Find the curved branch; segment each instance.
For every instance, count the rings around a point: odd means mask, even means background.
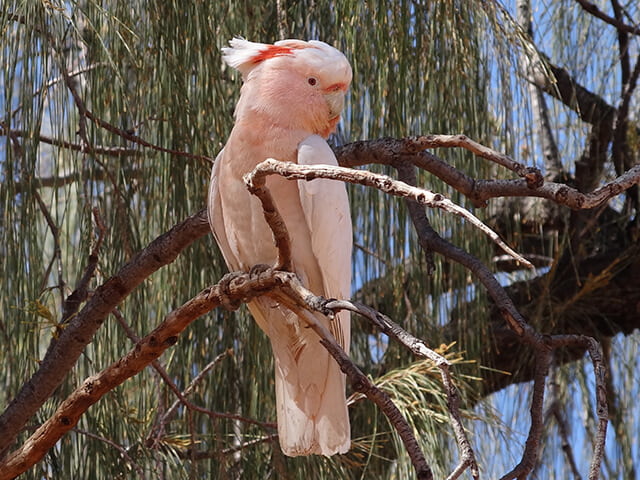
[[[320,341],[336,359],[353,384],[355,389],[363,393],[383,410],[402,438],[414,463],[419,479],[432,479],[431,471],[409,425],[387,395],[379,389],[360,371],[339,346],[330,332],[311,315],[310,310],[326,311],[322,306],[324,302],[302,286],[294,273],[270,270],[255,274],[237,273],[231,281],[222,288],[219,284],[205,289],[183,305],[170,313],[160,325],[138,342],[126,355],[97,374],[86,379],[81,386],[65,399],[52,416],[36,430],[24,444],[0,463],[0,480],[9,480],[24,472],[41,459],[59,440],[66,433],[74,427],[85,412],[111,390],[138,373],[178,341],[179,336],[195,319],[222,304],[222,298],[229,297],[233,301],[249,301],[256,296],[271,295],[298,314],[320,337]],[[230,414],[229,418],[238,418]]]
[[[403,182],[395,180],[387,176],[366,171],[356,170],[328,165],[315,165],[311,166],[294,164],[289,162],[283,162],[273,159],[267,159],[256,166],[253,171],[245,176],[245,182],[251,186],[259,178],[272,174],[277,174],[289,180],[304,180],[308,181],[318,178],[331,179],[373,187],[391,195],[410,198],[423,205],[434,208],[438,208],[461,217],[465,219],[488,236],[507,253],[528,268],[534,268],[531,263],[512,249],[494,232],[481,221],[467,210],[457,205],[442,195],[431,191],[411,186]],[[269,210],[265,210],[265,215],[271,215],[273,211],[271,202]]]
[[[30,417],[39,409],[61,383],[105,319],[122,300],[147,277],[160,268],[172,262],[181,251],[197,239],[209,232],[206,210],[202,210],[174,227],[169,231],[156,239],[127,264],[116,274],[95,290],[89,301],[84,306],[71,320],[57,338],[52,341],[38,369],[25,384],[0,416],[0,430],[3,434],[0,438],[0,452],[6,452]]]
[[[589,193],[583,193],[563,183],[547,182],[538,187],[532,186],[532,182],[527,179],[501,180],[490,180],[474,179],[432,154],[422,151],[417,152],[411,138],[400,139],[384,138],[384,139],[354,142],[334,149],[340,165],[347,167],[355,167],[369,164],[396,165],[403,162],[412,164],[435,175],[471,200],[476,207],[484,207],[489,199],[503,197],[536,197],[550,200],[560,205],[564,205],[572,209],[590,209],[601,205],[615,196],[635,185],[640,184],[640,166],[634,166],[617,178]],[[534,172],[532,180],[535,185],[537,176]]]
[[[272,231],[274,242],[278,252],[278,257],[274,268],[278,270],[291,271],[292,267],[291,250],[291,242],[288,231],[284,222],[278,211],[272,196],[269,190],[266,186],[266,177],[271,173],[266,171],[261,171],[256,168],[250,173],[245,175],[243,179],[250,193],[258,197],[262,204],[264,218]]]
[[[401,344],[419,357],[429,359],[439,368],[444,386],[447,394],[449,414],[461,457],[459,465],[454,471],[449,478],[456,478],[469,467],[471,474],[474,479],[479,479],[479,471],[475,455],[467,436],[461,419],[460,408],[460,399],[449,369],[451,364],[446,358],[429,348],[424,341],[411,335],[388,317],[370,307],[358,302],[342,300],[330,300],[323,306],[333,311],[346,310],[357,313],[371,322],[381,331]]]
[[[620,31],[635,35],[640,35],[640,28],[626,24],[619,19],[610,16],[601,11],[598,6],[593,3],[586,0],[576,0],[577,3],[587,12],[608,24],[613,26]]]
[[[418,480],[433,480],[433,473],[422,452],[411,427],[397,407],[386,393],[380,389],[360,370],[339,345],[327,327],[320,323],[310,311],[314,310],[323,313],[328,313],[326,303],[302,286],[292,273],[292,279],[296,280],[285,283],[282,290],[276,290],[270,294],[276,299],[298,315],[302,319],[319,335],[321,343],[333,357],[349,380],[354,390],[361,393],[378,406],[394,427],[403,442],[414,467]]]

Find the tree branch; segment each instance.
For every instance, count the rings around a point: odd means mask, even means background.
[[[501,197],[535,197],[544,198],[573,209],[590,209],[598,206],[631,187],[640,183],[640,167],[634,166],[614,180],[588,193],[583,193],[563,183],[546,182],[540,187],[531,186],[538,178],[535,172],[531,182],[525,179],[507,180],[490,180],[474,179],[430,153],[422,151],[415,152],[415,144],[411,138],[399,139],[386,138],[378,140],[359,141],[334,149],[341,166],[353,167],[371,164],[393,165],[404,162],[412,164],[435,175],[471,200],[476,207],[484,207],[489,199]]]
[[[440,194],[408,185],[387,176],[366,171],[356,170],[328,165],[317,165],[309,166],[277,161],[273,159],[268,159],[259,164],[251,173],[245,176],[245,182],[251,186],[256,179],[266,175],[277,174],[289,180],[312,180],[316,178],[323,178],[336,180],[373,187],[391,195],[410,198],[423,205],[434,208],[438,208],[461,217],[465,219],[488,236],[507,253],[526,267],[533,268],[533,265],[503,242],[498,235],[467,210],[457,205]],[[272,215],[274,205],[271,203],[265,215]]]
[[[95,290],[94,294],[79,312],[71,320],[49,347],[37,370],[25,384],[0,416],[0,431],[4,432],[0,439],[0,452],[6,452],[28,420],[52,394],[75,364],[80,355],[110,312],[146,278],[161,267],[173,261],[181,251],[197,239],[210,231],[205,210],[201,210],[156,239],[128,263],[116,274]]]
[[[465,135],[461,134],[455,135],[434,135],[432,134],[406,138],[406,144],[410,153],[412,149],[416,152],[431,148],[447,148],[458,147],[463,148],[482,158],[489,160],[515,173],[520,177],[526,179],[529,188],[537,188],[542,185],[543,179],[539,169],[532,167],[528,167],[512,159],[507,155],[493,150],[472,140]]]
[[[432,479],[430,469],[421,452],[411,429],[387,395],[376,387],[353,363],[335,341],[331,333],[310,314],[309,309],[318,310],[324,302],[302,286],[294,273],[270,270],[254,274],[238,273],[228,284],[226,292],[222,292],[220,284],[207,288],[167,316],[164,321],[149,334],[138,342],[126,355],[97,374],[86,379],[83,384],[63,401],[51,418],[41,425],[23,445],[0,462],[0,480],[9,480],[24,472],[41,459],[65,433],[74,428],[83,413],[108,392],[139,372],[161,355],[165,350],[177,343],[179,336],[195,319],[221,304],[221,298],[228,294],[234,301],[246,302],[257,296],[272,295],[294,311],[318,333],[323,344],[336,359],[350,379],[355,389],[362,392],[379,406],[389,417],[403,439],[412,458],[420,479]]]
[[[141,156],[142,152],[138,150],[121,147],[96,146],[92,147],[82,144],[73,143],[66,140],[62,140],[39,134],[35,138],[40,142],[82,153],[90,153],[108,156],[121,157]],[[0,135],[10,136],[20,138],[29,138],[32,136],[30,133],[19,130],[10,129],[5,126],[3,122],[0,122]]]
[[[320,342],[334,358],[349,380],[354,390],[364,395],[379,407],[394,427],[401,438],[410,457],[419,480],[432,480],[433,476],[431,469],[422,452],[411,427],[396,406],[385,392],[375,386],[369,379],[350,359],[326,327],[319,322],[310,312],[312,309],[326,314],[326,304],[301,285],[298,281],[286,283],[283,289],[275,291],[270,294],[297,314],[320,336]]]
[[[597,5],[586,0],[575,0],[585,11],[611,25],[615,27],[617,30],[634,35],[640,35],[640,28],[629,25],[626,24],[619,19],[610,16],[601,11]]]
[[[604,386],[604,366],[598,353],[599,344],[592,338],[581,335],[542,335],[527,323],[505,291],[485,265],[476,258],[443,239],[427,224],[422,223],[418,232],[429,249],[437,252],[465,266],[478,277],[496,303],[505,322],[517,336],[520,343],[531,346],[534,350],[536,358],[531,408],[531,423],[522,458],[516,467],[504,476],[503,480],[525,478],[535,466],[543,430],[543,404],[546,380],[553,350],[570,345],[586,345],[594,363],[597,388],[596,392],[598,408],[599,428],[591,466],[591,472],[599,472],[603,455],[607,422],[606,393]],[[276,173],[288,179],[309,181],[318,178],[326,178],[373,186],[392,194],[398,194],[389,177],[374,175],[368,172],[356,171],[327,165],[303,166],[269,159],[261,163],[247,176],[246,180],[257,174]],[[387,406],[388,418],[393,421],[406,446],[419,476],[431,478],[431,472],[419,449],[415,450],[415,440],[405,428],[406,422],[401,421],[393,411],[396,407]],[[352,374],[358,379],[358,372],[354,364],[345,364],[343,359],[333,353],[330,341],[326,341],[323,333],[324,327],[303,310],[301,317],[309,317],[310,326],[323,338],[322,343],[336,359],[350,379]],[[316,302],[309,300],[310,292],[298,293],[297,305],[308,305],[321,311]],[[371,397],[382,409],[387,402],[377,394]],[[280,296],[276,296],[277,300],[300,314],[297,309]],[[399,190],[416,188],[403,183]],[[297,289],[305,290],[298,284]],[[472,473],[476,473],[478,469],[472,469]],[[276,209],[273,213],[280,216]],[[368,387],[363,387],[364,391],[368,391]],[[333,340],[328,332],[329,340]],[[313,325],[318,324],[317,330]]]
[[[77,433],[99,441],[103,442],[117,450],[125,461],[135,470],[139,478],[144,478],[144,472],[142,468],[131,457],[128,453],[126,448],[107,438],[96,434],[86,430],[76,428],[72,430]]]
[[[272,172],[264,171],[260,171],[256,168],[253,172],[245,175],[243,179],[250,193],[258,197],[262,204],[264,217],[270,228],[273,234],[274,242],[278,252],[278,258],[274,266],[275,270],[291,271],[292,267],[291,250],[291,242],[288,231],[284,222],[278,211],[272,196],[269,190],[266,186],[266,177]]]
[[[372,308],[358,302],[341,300],[330,300],[323,306],[333,311],[347,310],[358,314],[367,319],[382,332],[399,343],[419,357],[429,359],[439,368],[448,399],[448,408],[461,459],[459,465],[448,479],[454,480],[468,468],[472,469],[471,474],[474,479],[479,479],[479,471],[475,455],[464,429],[459,408],[460,400],[457,390],[450,373],[449,369],[451,365],[447,359],[429,348],[424,341],[411,335],[388,317]]]

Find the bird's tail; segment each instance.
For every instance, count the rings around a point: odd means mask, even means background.
[[[350,446],[350,426],[345,396],[345,377],[334,359],[320,343],[317,334],[285,308],[276,306],[267,299],[259,298],[249,304],[249,309],[260,326],[270,338],[275,358],[275,381],[278,430],[281,448],[287,456],[318,454],[329,456],[338,453],[346,453]],[[337,314],[333,322],[340,322],[346,332],[347,346],[349,321],[348,312]],[[328,325],[329,320],[319,315],[319,320]]]

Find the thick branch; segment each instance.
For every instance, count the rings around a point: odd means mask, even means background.
[[[61,404],[52,417],[39,427],[33,435],[17,450],[11,453],[0,465],[0,480],[9,480],[24,472],[42,458],[56,443],[62,436],[76,425],[82,414],[108,392],[139,372],[157,358],[168,348],[176,343],[179,335],[192,321],[220,304],[220,294],[218,285],[206,289],[179,308],[170,313],[156,329],[141,340],[136,345],[129,353],[96,375],[90,377]],[[247,300],[295,277],[282,273],[252,278],[247,275],[236,278],[230,287],[230,293],[237,299]]]
[[[532,186],[532,182],[527,179],[503,180],[490,180],[474,179],[430,153],[416,150],[415,144],[410,138],[402,139],[385,138],[380,140],[359,141],[335,149],[337,158],[342,166],[353,167],[371,164],[393,165],[403,162],[410,163],[435,175],[471,200],[478,207],[486,206],[486,202],[491,198],[506,197],[535,197],[544,198],[573,209],[590,209],[603,204],[610,199],[640,182],[640,167],[635,166],[612,181],[589,193],[583,193],[562,183],[547,182],[538,187]]]
[[[205,210],[187,219],[159,237],[101,286],[97,288],[91,298],[62,331],[57,340],[53,340],[34,375],[26,382],[0,417],[0,430],[3,434],[0,438],[0,451],[5,452],[28,420],[52,394],[75,364],[81,353],[112,310],[136,287],[146,278],[161,267],[172,262],[180,252],[194,241],[210,231]]]

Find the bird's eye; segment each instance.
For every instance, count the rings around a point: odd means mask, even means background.
[[[318,80],[314,77],[309,77],[307,80],[309,85],[314,86],[318,83]]]

